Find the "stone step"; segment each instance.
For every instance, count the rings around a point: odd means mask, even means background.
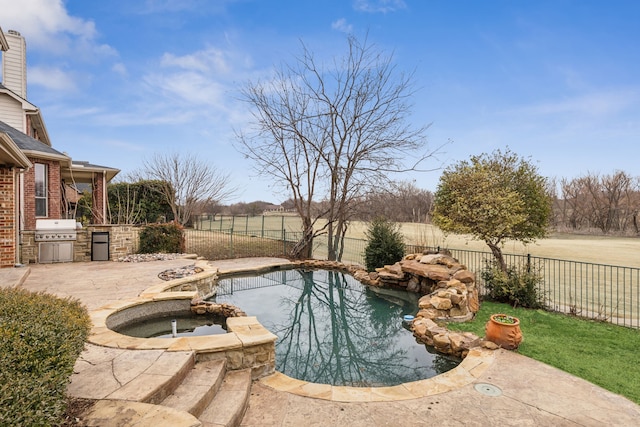
[[[142,372],[135,372],[137,375],[125,384],[106,397],[107,399],[134,401],[154,404],[158,404],[174,392],[191,371],[195,364],[195,358],[193,352],[171,352],[165,351]],[[135,366],[135,359],[139,354],[141,358],[144,353],[131,352],[133,359],[128,361]]]
[[[198,418],[202,423],[203,427],[234,427],[239,426],[248,406],[252,381],[251,376],[251,369],[242,369],[244,370],[228,371],[218,392],[211,403]]]
[[[220,359],[210,361],[198,362],[174,392],[164,400],[161,404],[174,409],[190,413],[196,417],[200,416],[205,409],[211,402],[218,391],[224,379],[226,371],[226,359]]]

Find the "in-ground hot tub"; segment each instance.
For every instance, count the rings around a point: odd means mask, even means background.
[[[119,301],[92,312],[91,316],[94,326],[89,339],[90,343],[103,346],[134,350],[192,351],[198,361],[227,358],[227,369],[232,370],[250,368],[254,379],[274,372],[275,356],[275,341],[277,337],[260,325],[255,316],[226,317],[226,333],[162,338],[155,337],[144,338],[125,335],[118,332],[119,328],[137,322],[153,319],[160,319],[174,316],[189,315],[192,307],[191,301],[197,298],[197,292],[162,292],[154,295],[144,294],[144,297],[123,301]],[[206,323],[211,316],[203,316]]]
[[[227,317],[245,317],[245,313],[237,307],[227,304],[200,303],[199,305],[187,304],[179,300],[172,300],[146,304],[133,307],[113,314],[107,320],[107,326],[113,331],[129,336],[141,338],[166,338],[189,337],[224,334],[228,332]]]

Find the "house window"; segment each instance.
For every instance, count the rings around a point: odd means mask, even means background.
[[[48,169],[46,164],[35,163],[35,211],[36,217],[47,217],[47,209],[48,205],[47,194],[47,183]]]

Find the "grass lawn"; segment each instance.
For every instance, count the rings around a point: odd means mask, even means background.
[[[492,313],[505,313],[518,317],[524,338],[518,350],[519,353],[560,369],[591,382],[640,404],[640,330],[543,311],[519,308],[515,309],[508,305],[484,301],[475,319],[471,322],[459,323],[448,323],[448,329],[472,332],[479,336],[484,336],[484,326]]]

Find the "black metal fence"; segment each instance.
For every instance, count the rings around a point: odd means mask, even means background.
[[[542,276],[541,291],[544,295],[549,310],[556,311],[609,322],[628,327],[640,328],[640,268],[625,267],[537,257],[529,255],[504,254],[508,265],[533,267]],[[223,259],[243,257],[288,257],[293,247],[302,236],[299,232],[287,231],[283,221],[278,216],[276,221],[282,221],[280,229],[264,229],[264,223],[254,227],[247,222],[238,221],[229,228],[224,228],[218,224],[201,229],[187,229],[186,234],[186,250],[209,259]],[[447,248],[456,259],[477,274],[481,293],[485,290],[480,274],[493,255],[489,252]],[[364,265],[365,240],[346,238],[342,261]],[[321,236],[314,240],[313,257],[320,259],[327,258],[327,239]],[[436,250],[440,248],[407,245],[407,253],[417,253],[427,249]]]

